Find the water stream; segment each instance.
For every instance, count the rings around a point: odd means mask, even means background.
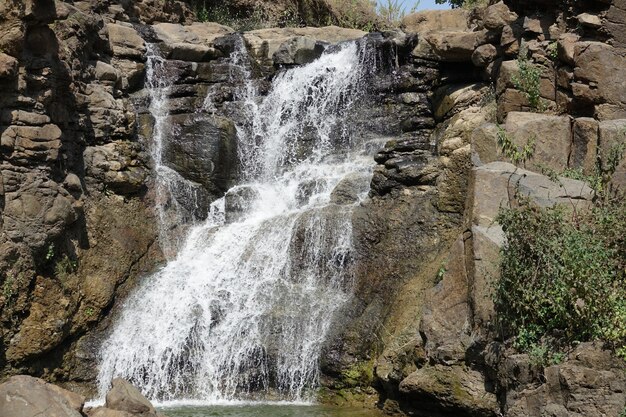
[[[244,81],[236,96],[243,104],[247,121],[237,126],[242,181],[221,199],[213,203],[208,220],[191,228],[174,258],[145,282],[125,303],[112,332],[102,346],[99,388],[102,398],[113,376],[129,379],[150,399],[160,401],[183,400],[214,404],[251,400],[310,401],[318,381],[321,349],[338,310],[351,297],[352,210],[367,193],[374,162],[366,144],[352,128],[348,120],[354,102],[362,97],[363,78],[370,63],[365,47],[356,43],[346,43],[327,52],[311,64],[278,73],[267,96],[259,97],[251,85]],[[185,187],[185,182],[160,159],[160,125],[166,117],[167,81],[158,79],[159,71],[147,71],[153,101],[151,109],[156,119],[154,155],[162,194],[172,193],[172,187]],[[156,69],[162,62],[154,56],[148,66]]]

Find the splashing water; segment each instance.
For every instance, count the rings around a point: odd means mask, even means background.
[[[211,214],[206,222],[191,229],[176,258],[152,276],[126,302],[112,333],[102,346],[98,391],[103,396],[111,379],[117,376],[129,379],[153,400],[187,399],[220,402],[233,400],[270,399],[305,401],[318,382],[320,353],[336,312],[350,298],[352,281],[351,265],[352,241],[351,214],[355,205],[367,194],[373,162],[362,141],[354,137],[346,120],[352,105],[361,95],[361,87],[369,62],[364,47],[348,42],[310,64],[278,73],[267,97],[258,97],[254,88],[247,84],[237,93],[247,113],[247,123],[238,127],[240,161],[245,182],[231,189],[225,197],[212,204]]]

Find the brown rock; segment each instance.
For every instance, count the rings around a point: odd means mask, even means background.
[[[486,28],[494,30],[501,30],[504,26],[514,22],[518,18],[517,14],[513,12],[505,5],[503,1],[497,3],[489,6],[485,10],[483,16],[483,22]]]
[[[107,26],[111,48],[115,56],[118,57],[130,58],[139,61],[143,61],[146,50],[144,41],[138,33],[129,24],[128,26],[114,23],[109,23]]]
[[[567,361],[561,364],[548,367],[544,370],[544,383],[537,387],[530,385],[509,394],[507,399],[508,411],[507,415],[514,417],[520,417],[540,415],[563,416],[579,415],[584,416],[618,416],[624,409],[626,399],[623,394],[626,389],[626,380],[623,361],[615,357],[608,351],[593,343],[581,343],[569,356]]]
[[[458,361],[464,358],[465,352],[470,345],[468,323],[470,319],[469,292],[469,284],[467,274],[465,252],[465,245],[462,237],[458,238],[451,249],[445,270],[440,282],[427,292],[422,314],[421,330],[426,336],[426,343],[425,347],[427,355],[443,362]]]
[[[574,70],[575,81],[581,85],[572,85],[574,96],[583,102],[606,103],[621,106],[626,106],[626,81],[623,76],[624,66],[626,62],[626,50],[618,49],[601,42],[578,42],[575,46],[574,62],[576,66]]]
[[[597,15],[593,15],[589,13],[582,13],[577,16],[577,19],[579,23],[583,26],[593,28],[598,28],[602,26],[602,20]]]
[[[336,44],[343,41],[359,39],[368,33],[356,29],[342,28],[335,26],[328,26],[317,28],[310,27],[298,28],[274,28],[254,30],[244,33],[244,37],[249,48],[253,56],[260,60],[262,64],[273,64],[273,56],[284,43],[296,37],[306,37],[321,42]]]
[[[36,417],[40,416],[51,417],[82,417],[81,411],[85,400],[79,395],[47,383],[42,380],[28,376],[21,375],[11,377],[4,383],[0,385],[0,416],[5,417]]]
[[[132,414],[148,414],[146,413],[156,414],[156,411],[152,405],[140,392],[140,391],[128,382],[120,378],[116,378],[111,382],[112,386],[106,395],[106,400],[105,407],[114,410],[126,412]]]
[[[430,44],[435,55],[441,60],[447,62],[469,62],[476,47],[478,42],[479,32],[462,32],[442,31],[430,32],[425,37],[426,41]]]
[[[415,33],[424,34],[429,32],[446,30],[453,31],[469,31],[469,11],[460,8],[449,10],[426,10],[410,14],[403,18],[402,23],[402,27],[406,33]]]
[[[568,116],[553,116],[535,113],[519,112],[509,112],[506,119],[505,128],[510,135],[514,143],[519,147],[523,147],[529,140],[534,139],[535,150],[529,164],[543,166],[559,172],[567,168],[567,164],[571,146],[571,133],[570,120]]]
[[[0,79],[5,78],[9,78],[15,76],[17,72],[18,64],[18,60],[11,56],[4,53],[0,52]]]
[[[596,165],[598,138],[598,122],[592,118],[578,118],[573,121],[572,130],[573,137],[571,154],[569,160],[569,167],[574,169],[581,168],[586,175],[593,175],[596,169]]]
[[[476,416],[496,416],[499,410],[495,394],[486,391],[484,378],[479,372],[460,366],[448,366],[436,365],[422,368],[411,374],[400,383],[399,387],[400,395],[423,410],[432,410],[459,415],[467,413]]]
[[[626,119],[601,121],[598,126],[598,154],[601,166],[605,171],[609,166],[610,154],[615,152],[621,144],[622,147],[626,142]],[[621,160],[615,168],[615,172],[612,177],[612,183],[622,191],[626,190],[626,151],[622,156]]]
[[[490,63],[495,60],[498,54],[495,46],[491,44],[487,44],[477,47],[472,54],[471,59],[473,64],[478,67],[486,67]]]
[[[498,126],[493,123],[485,123],[472,131],[471,138],[472,151],[476,153],[483,164],[493,162],[500,159],[498,153],[497,135],[498,131]]]
[[[579,36],[573,33],[567,33],[560,36],[558,40],[557,47],[557,51],[559,59],[564,62],[570,65],[575,65],[574,57],[575,53],[575,46],[580,38]]]

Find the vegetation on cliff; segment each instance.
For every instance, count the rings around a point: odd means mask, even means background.
[[[517,207],[501,210],[497,220],[502,225],[507,241],[501,252],[500,278],[496,283],[494,298],[502,333],[515,336],[516,349],[540,356],[541,362],[554,362],[563,356],[555,352],[579,342],[603,340],[620,356],[626,359],[626,202],[620,192],[611,189],[610,179],[623,155],[623,144],[612,150],[616,157],[603,169],[598,166],[595,175],[584,177],[597,194],[593,206],[587,211],[568,210],[567,205],[543,208],[522,197],[516,199]],[[568,176],[578,176],[569,172]]]

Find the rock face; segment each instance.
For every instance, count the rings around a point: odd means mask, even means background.
[[[402,30],[369,35],[379,66],[369,81],[367,100],[357,103],[353,127],[374,143],[386,142],[378,152],[368,197],[356,207],[353,218],[355,255],[354,295],[331,333],[321,363],[325,388],[359,391],[364,384],[377,386],[385,410],[415,415],[617,415],[624,409],[624,367],[599,346],[580,345],[564,363],[541,370],[498,340],[489,288],[496,277],[504,233],[495,221],[499,208],[511,204],[511,195],[519,192],[544,207],[559,204],[584,210],[594,196],[591,189],[580,181],[557,177],[556,183],[537,171],[579,169],[587,176],[612,165],[612,151],[625,142],[626,106],[624,77],[626,6],[622,0],[606,0],[588,7],[580,2],[567,8],[554,2],[499,2],[482,9],[421,12],[403,18]],[[161,203],[168,215],[185,204],[177,223],[203,218],[211,201],[225,195],[226,221],[236,220],[255,197],[247,187],[232,188],[240,172],[235,124],[246,122],[240,96],[242,48],[247,47],[252,85],[262,93],[277,70],[313,61],[327,47],[366,36],[366,32],[336,26],[268,28],[238,34],[227,25],[194,22],[189,7],[181,1],[10,1],[0,3],[0,314],[0,378],[23,372],[65,382],[90,383],[95,377],[95,351],[112,311],[144,275],[163,261],[152,207]],[[32,378],[14,377],[0,387],[0,415],[79,416],[82,412],[82,399]],[[114,380],[105,406],[89,411],[90,417],[154,416],[156,410],[126,381]],[[176,173],[180,195],[158,196],[151,147],[155,134],[163,134],[162,168]],[[356,176],[339,183],[331,195],[332,208],[355,203],[367,190],[366,177]],[[167,115],[156,121],[146,78],[154,70],[166,81]],[[518,150],[532,140],[535,150],[524,167],[510,164],[498,145],[504,133]],[[334,16],[327,2],[295,2],[299,15]],[[623,161],[613,165],[613,186],[626,187],[626,168]],[[225,2],[231,11],[248,10],[259,4],[246,0]],[[290,5],[283,1],[262,3],[269,13],[283,13]],[[155,67],[146,55],[157,53],[163,58]],[[529,87],[519,79],[533,76]],[[537,71],[529,76],[527,64]]]

